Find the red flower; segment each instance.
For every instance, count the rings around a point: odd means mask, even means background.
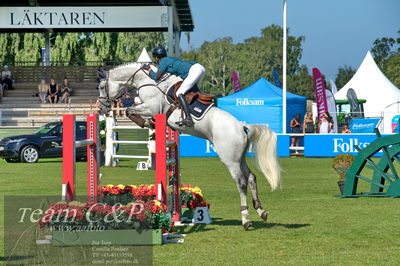
[[[139,213],[135,215],[138,220],[143,222],[144,221],[148,218],[147,217],[145,213],[144,212],[140,212],[142,213]]]

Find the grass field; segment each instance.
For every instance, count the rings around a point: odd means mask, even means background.
[[[261,221],[251,209],[251,216],[254,226],[250,231],[245,232],[242,228],[240,220],[239,199],[236,188],[227,171],[217,158],[181,158],[182,183],[200,186],[211,204],[211,214],[214,220],[213,224],[182,228],[178,231],[187,233],[184,244],[168,244],[154,247],[154,265],[303,265],[398,265],[400,261],[400,247],[399,220],[400,214],[399,199],[379,198],[338,199],[333,196],[339,194],[335,175],[331,168],[331,159],[301,158],[281,158],[281,164],[285,172],[282,190],[271,193],[265,179],[259,175],[259,189],[263,205],[271,212],[268,222]],[[0,195],[59,195],[61,187],[61,160],[57,159],[42,160],[36,164],[7,164],[4,160],[0,160]],[[121,162],[121,168],[102,168],[103,183],[115,183],[131,184],[154,183],[154,171],[135,171],[135,161],[126,160]],[[78,194],[85,194],[85,163],[77,163],[77,180]],[[1,232],[3,232],[3,219],[4,209],[1,213]],[[21,260],[13,263],[23,263]]]

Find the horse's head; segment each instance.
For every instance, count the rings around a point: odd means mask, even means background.
[[[99,110],[100,114],[107,115],[111,111],[114,104],[116,100],[122,96],[125,92],[124,87],[134,87],[134,82],[135,76],[141,69],[142,64],[136,63],[131,63],[119,66],[118,66],[110,70],[107,76],[107,78],[101,81],[98,87],[99,88],[100,96],[98,99],[100,111]]]

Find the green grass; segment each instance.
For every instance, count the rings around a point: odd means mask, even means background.
[[[399,199],[379,198],[338,199],[333,196],[338,194],[337,179],[331,167],[332,159],[302,158],[282,158],[281,162],[284,173],[283,189],[271,193],[265,179],[258,174],[259,193],[262,203],[270,212],[269,220],[264,222],[250,209],[253,228],[246,232],[241,228],[238,191],[227,171],[217,158],[181,158],[182,183],[201,186],[211,207],[211,214],[214,220],[212,225],[200,225],[177,229],[187,234],[184,244],[168,244],[154,247],[154,265],[161,265],[308,265],[398,265],[400,260],[399,209]],[[60,195],[61,185],[61,161],[57,159],[42,160],[36,164],[7,164],[4,160],[0,160],[0,195]],[[132,184],[155,183],[154,171],[136,171],[135,161],[124,160],[119,168],[102,168],[103,183],[114,183]],[[77,163],[77,182],[78,194],[84,195],[86,190],[85,177],[85,163]],[[3,219],[4,209],[1,214],[1,231],[3,231]]]

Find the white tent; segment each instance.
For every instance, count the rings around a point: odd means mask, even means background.
[[[146,49],[147,48],[143,48],[141,53],[139,57],[136,62],[141,63],[151,63],[152,61]]]
[[[391,133],[392,131],[391,125],[393,117],[397,115],[399,111],[398,104],[394,104],[400,101],[400,90],[388,80],[386,76],[384,75],[376,64],[370,52],[368,51],[363,61],[355,74],[349,82],[340,90],[335,95],[335,99],[347,99],[346,95],[349,88],[351,88],[356,92],[358,99],[364,99],[367,101],[364,105],[365,117],[382,117],[384,118],[380,128],[381,132],[387,133]]]

